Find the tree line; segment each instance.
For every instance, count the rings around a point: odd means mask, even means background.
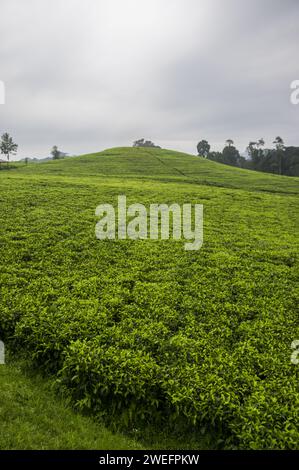
[[[291,176],[299,176],[299,147],[285,146],[284,140],[278,135],[273,142],[275,148],[269,149],[264,148],[266,143],[263,138],[256,141],[250,141],[246,149],[247,157],[241,156],[232,139],[227,139],[222,152],[210,151],[211,147],[207,140],[201,140],[197,145],[197,151],[199,156],[221,163],[233,166],[259,171]]]
[[[198,155],[213,161],[237,167],[289,176],[299,176],[299,147],[289,146],[285,146],[284,140],[278,135],[273,142],[275,148],[269,149],[265,148],[265,142],[263,137],[256,141],[250,141],[247,147],[247,158],[241,156],[232,139],[227,139],[222,152],[215,151],[211,151],[211,147],[207,140],[203,139],[197,145],[197,149]],[[8,163],[10,156],[16,154],[18,146],[13,140],[11,136],[6,132],[2,136],[0,140],[0,153],[6,156]],[[143,139],[140,139],[133,142],[133,147],[143,147],[160,148],[151,141]],[[57,159],[62,158],[67,155],[54,146],[51,151],[52,158]]]

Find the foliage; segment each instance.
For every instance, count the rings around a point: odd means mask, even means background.
[[[275,149],[264,149],[265,143],[263,137],[256,141],[249,142],[247,149],[248,158],[246,159],[240,155],[238,151],[233,145],[233,140],[228,139],[222,152],[217,152],[213,151],[208,153],[207,158],[216,162],[248,169],[282,175],[293,176],[299,176],[299,147],[286,147],[282,138],[277,136],[273,143],[275,145]]]
[[[156,148],[160,148],[159,146],[155,145],[152,141],[148,140],[146,140],[143,138],[141,139],[139,139],[135,141],[134,140],[133,147],[145,147]]]
[[[210,147],[209,143],[205,140],[201,140],[197,145],[197,149],[198,155],[202,156],[206,158],[207,158],[208,155],[210,151]]]
[[[51,151],[51,153],[53,160],[57,160],[64,157],[65,154],[59,150],[57,146],[55,145],[54,145]]]
[[[239,152],[236,148],[232,139],[227,139],[226,144],[222,152],[210,152],[207,149],[207,153],[206,157],[211,160],[228,165],[244,168],[246,164],[245,158],[240,156]]]
[[[127,425],[151,421],[191,427],[220,436],[214,446],[223,448],[298,449],[298,368],[290,362],[290,342],[299,337],[298,316],[298,179],[252,172],[222,165],[202,158],[158,149],[124,148],[108,150],[102,153],[39,164],[21,165],[7,176],[1,173],[0,254],[0,334],[14,349],[26,351],[35,363],[57,377],[58,385],[68,392],[77,406],[108,418],[115,417]],[[127,194],[128,204],[137,201],[146,205],[155,202],[204,203],[204,246],[199,252],[186,252],[181,241],[99,241],[94,237],[95,207],[102,202],[115,204],[119,194]]]

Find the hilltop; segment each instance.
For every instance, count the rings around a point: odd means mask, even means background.
[[[227,166],[204,158],[179,152],[162,149],[148,148],[135,148],[126,147],[108,149],[101,152],[58,160],[45,162],[37,168],[35,163],[22,168],[22,172],[37,174],[72,176],[76,177],[80,176],[85,177],[104,176],[113,177],[147,179],[160,180],[165,182],[176,181],[205,185],[212,185],[229,188],[275,192],[299,193],[299,178],[287,177]]]

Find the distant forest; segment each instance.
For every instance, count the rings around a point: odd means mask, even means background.
[[[259,171],[290,176],[299,176],[299,147],[289,146],[285,146],[283,139],[278,136],[273,143],[275,148],[271,149],[264,148],[265,144],[264,138],[254,142],[250,142],[247,148],[247,158],[241,156],[232,139],[228,139],[222,152],[210,151],[210,146],[207,140],[200,141],[197,146],[198,155],[211,160],[228,165]]]
[[[228,165],[252,170],[265,172],[289,176],[299,176],[299,147],[291,146],[285,146],[284,140],[278,135],[273,142],[274,148],[271,149],[265,148],[265,142],[263,138],[256,141],[249,142],[246,152],[246,157],[241,156],[232,139],[227,139],[222,152],[215,151],[211,151],[211,147],[207,140],[201,140],[197,145],[197,151],[198,155],[213,161]],[[160,148],[151,141],[143,139],[134,140],[133,147],[143,147]]]

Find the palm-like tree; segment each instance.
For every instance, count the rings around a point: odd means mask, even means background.
[[[227,146],[232,147],[230,146],[234,145],[234,141],[231,139],[227,139],[226,142]]]
[[[1,154],[4,154],[7,158],[7,159],[9,163],[10,156],[11,154],[15,154],[17,150],[18,146],[18,145],[13,142],[12,138],[8,133],[4,133],[1,138],[0,147]]]

